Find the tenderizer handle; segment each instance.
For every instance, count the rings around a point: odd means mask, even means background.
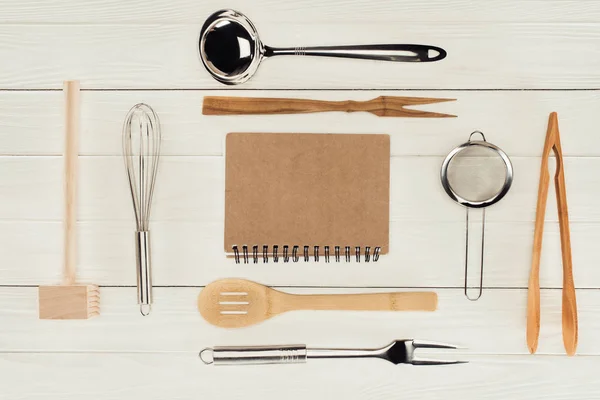
[[[66,108],[65,113],[65,151],[64,155],[65,171],[65,184],[64,188],[65,194],[64,235],[64,257],[63,284],[68,285],[74,284],[76,280],[76,264],[77,260],[76,247],[76,222],[77,202],[78,156],[79,112],[79,99],[80,85],[78,81],[65,81],[63,87]]]

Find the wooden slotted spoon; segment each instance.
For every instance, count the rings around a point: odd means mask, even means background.
[[[251,281],[240,279],[223,279],[211,283],[202,290],[198,298],[198,309],[205,320],[216,326],[227,328],[238,328],[257,324],[274,316],[288,311],[301,310],[339,310],[362,311],[435,311],[437,306],[437,294],[433,292],[414,292],[320,295],[297,295],[281,292]]]

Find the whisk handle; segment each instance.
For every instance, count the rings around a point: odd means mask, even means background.
[[[144,316],[149,313],[152,301],[151,264],[150,239],[150,231],[137,231],[135,235],[136,256],[137,276],[137,289],[138,303],[140,306],[140,311]]]

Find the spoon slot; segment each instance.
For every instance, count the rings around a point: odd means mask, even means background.
[[[247,311],[235,310],[224,310],[219,312],[222,315],[245,315],[249,313]]]
[[[221,292],[220,295],[223,296],[246,296],[249,294],[246,292]]]

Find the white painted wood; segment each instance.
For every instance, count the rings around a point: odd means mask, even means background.
[[[151,221],[187,221],[222,222],[224,206],[224,157],[170,157],[161,158]],[[0,220],[60,220],[62,215],[62,157],[0,157],[0,169],[12,172],[0,176]],[[441,186],[439,175],[443,157],[393,157],[391,161],[391,188],[390,211],[392,221],[464,221],[464,209],[449,198]],[[107,156],[92,157],[82,156],[80,160],[80,201],[78,219],[82,221],[95,220],[132,220],[133,214],[123,161],[121,156]],[[503,200],[489,208],[487,214],[488,221],[534,221],[540,163],[539,158],[512,157],[515,176],[511,190]],[[600,215],[593,193],[600,193],[600,176],[591,172],[600,168],[600,159],[593,157],[566,157],[565,166],[570,219],[574,222],[600,222]],[[547,220],[557,221],[555,196],[552,190],[548,198]]]
[[[247,13],[253,20],[275,24],[300,20],[337,23],[351,21],[363,23],[367,21],[409,22],[416,21],[438,22],[445,21],[471,23],[475,21],[488,22],[520,21],[525,22],[565,21],[576,22],[597,21],[600,14],[598,3],[593,0],[529,0],[525,2],[517,0],[489,0],[482,6],[467,0],[438,0],[423,2],[388,0],[374,2],[367,0],[336,0],[324,2],[316,0],[296,0],[292,2],[269,0],[255,0],[250,4],[242,0],[229,0],[225,6]],[[125,2],[115,0],[105,1],[89,0],[72,3],[65,0],[49,2],[37,0],[14,2],[4,0],[1,5],[4,12],[0,16],[0,23],[80,23],[84,22],[105,23],[126,22],[132,24],[155,23],[200,23],[205,17],[224,6],[221,1],[213,0],[202,1],[184,0],[171,1],[167,4],[158,0],[144,1],[137,0]]]
[[[232,259],[226,259],[223,250],[223,228],[220,222],[210,223],[158,222],[151,224],[154,285],[173,286],[204,285],[216,279],[226,277],[244,277],[272,285],[339,286],[459,287],[464,285],[464,224],[460,222],[424,222],[403,221],[391,223],[391,252],[376,263],[325,263],[322,258],[319,263],[279,263],[236,265]],[[0,256],[0,282],[5,285],[28,285],[51,284],[59,282],[62,262],[62,231],[60,222],[0,222],[0,243],[4,244]],[[134,222],[119,222],[95,221],[79,223],[79,281],[105,285],[135,285]],[[484,285],[488,287],[526,287],[531,259],[533,227],[531,222],[505,223],[487,223],[486,235]],[[573,223],[571,227],[575,283],[578,288],[600,288],[600,254],[596,251],[600,238],[600,226],[596,223]],[[558,222],[547,222],[542,255],[541,282],[542,287],[562,288],[562,272]],[[474,285],[478,277],[478,259],[475,253],[472,257],[471,269]],[[471,244],[478,253],[479,242],[477,228],[473,228]]]
[[[356,400],[367,398],[377,400],[396,398],[399,394],[414,399],[426,399],[471,398],[533,400],[541,399],[560,400],[567,398],[591,399],[598,395],[597,370],[598,357],[530,356],[473,356],[474,362],[465,365],[421,368],[409,366],[394,366],[379,360],[314,360],[309,364],[213,368],[202,364],[194,353],[156,354],[132,353],[104,354],[4,354],[0,356],[0,373],[13,378],[5,382],[4,394],[9,398],[33,398],[41,396],[50,400],[76,400],[86,397],[102,400],[141,398],[161,400],[167,398],[191,400],[201,397],[230,399],[249,398],[278,398],[284,394],[286,399],[295,400],[310,398],[323,399],[335,396]]]
[[[595,119],[600,101],[599,2],[592,0],[489,0],[484,4],[466,0],[328,0],[190,1],[0,0],[0,235],[0,399],[195,399],[199,397],[230,399],[396,399],[592,399],[598,397],[600,273],[600,219],[596,199],[600,193],[600,142]],[[232,131],[391,133],[392,139],[390,254],[375,263],[237,265],[223,256],[224,136]],[[426,65],[284,57],[263,63],[257,76],[244,86],[226,89],[207,75],[196,54],[197,35],[205,16],[225,5],[240,9],[252,18],[266,43],[274,46],[398,42],[430,43],[446,48],[450,55],[443,62]],[[285,315],[245,330],[223,330],[207,325],[196,310],[196,298],[202,285],[220,277],[243,276],[296,293],[363,292],[396,288],[431,288],[440,294],[440,307],[436,313],[365,313],[303,312]],[[561,298],[562,274],[554,192],[550,190],[542,260],[542,326],[538,356],[525,355],[525,308],[541,147],[550,111],[558,111],[564,151],[579,318],[579,356],[565,358],[561,335]],[[516,179],[508,197],[488,211],[484,296],[476,304],[463,298],[464,209],[448,200],[437,179],[442,158],[477,128],[512,157]],[[88,321],[38,321],[36,284],[59,282],[62,262],[62,185],[63,101],[60,89],[63,79],[82,80],[81,171],[79,221],[79,281],[101,284],[101,317]],[[442,368],[395,367],[378,361],[313,361],[309,365],[218,369],[201,365],[196,351],[211,345],[305,343],[315,346],[377,346],[404,337],[445,341],[470,347],[461,353],[472,364]],[[135,298],[134,222],[121,155],[121,124],[128,109],[140,100],[150,103],[160,115],[164,132],[163,155],[152,218],[155,307],[149,318],[139,316]],[[454,120],[381,119],[368,114],[322,114],[287,116],[207,117],[200,115],[203,95],[231,95],[365,100],[382,94],[458,98],[457,102],[422,107],[460,115]],[[525,91],[521,89],[584,89]]]
[[[537,24],[505,23],[488,23],[410,22],[399,24],[361,23],[359,30],[354,23],[327,24],[310,22],[303,17],[296,22],[284,24],[259,24],[261,36],[267,44],[274,46],[305,46],[329,44],[404,43],[431,43],[445,48],[450,55],[441,62],[421,64],[314,58],[282,57],[265,62],[256,76],[242,87],[246,89],[290,88],[337,89],[435,89],[571,89],[575,88],[596,89],[600,86],[600,71],[595,67],[600,61],[597,43],[600,36],[600,23],[541,23]],[[0,54],[11,63],[0,63],[0,89],[59,88],[61,81],[68,77],[80,79],[83,89],[98,88],[139,89],[224,88],[204,70],[197,54],[197,39],[201,23],[194,24],[102,25],[37,25],[34,30],[30,25],[0,25]]]
[[[224,155],[224,137],[229,132],[278,132],[387,133],[392,136],[391,151],[394,156],[414,155],[445,156],[453,147],[466,140],[471,132],[476,129],[483,131],[491,141],[503,148],[511,156],[540,156],[546,130],[548,113],[558,111],[563,149],[566,156],[600,156],[600,135],[594,135],[595,114],[600,104],[600,92],[596,91],[493,91],[475,92],[453,91],[264,91],[218,91],[83,91],[81,95],[81,132],[80,155],[121,155],[121,131],[124,117],[130,107],[139,102],[148,102],[160,116],[163,135],[162,155]],[[366,113],[321,113],[297,115],[257,116],[202,116],[201,111],[203,97],[209,95],[226,96],[289,97],[334,100],[367,100],[381,95],[456,98],[458,101],[422,106],[418,108],[459,115],[457,119],[428,119],[382,118]],[[61,92],[0,92],[0,155],[61,155],[63,148],[63,100]]]
[[[0,335],[0,351],[37,352],[196,352],[204,347],[216,345],[254,345],[280,343],[304,343],[317,346],[364,347],[382,345],[394,338],[417,338],[450,342],[466,347],[465,354],[528,354],[525,339],[525,317],[526,289],[491,289],[477,302],[469,302],[458,289],[436,289],[439,296],[439,308],[435,313],[419,312],[321,312],[307,311],[287,313],[255,326],[242,329],[224,329],[211,326],[200,317],[196,303],[200,288],[155,288],[153,311],[147,318],[141,316],[135,300],[135,288],[101,288],[101,316],[89,321],[50,321],[37,319],[37,288],[0,288],[0,318],[4,323]],[[564,355],[561,332],[561,290],[543,290],[541,299],[542,323],[538,353]],[[595,290],[577,290],[580,328],[578,355],[600,355],[600,344],[596,338],[600,323],[597,317],[600,294]],[[280,290],[298,293],[339,293],[395,290],[392,288],[376,289],[286,288]]]

